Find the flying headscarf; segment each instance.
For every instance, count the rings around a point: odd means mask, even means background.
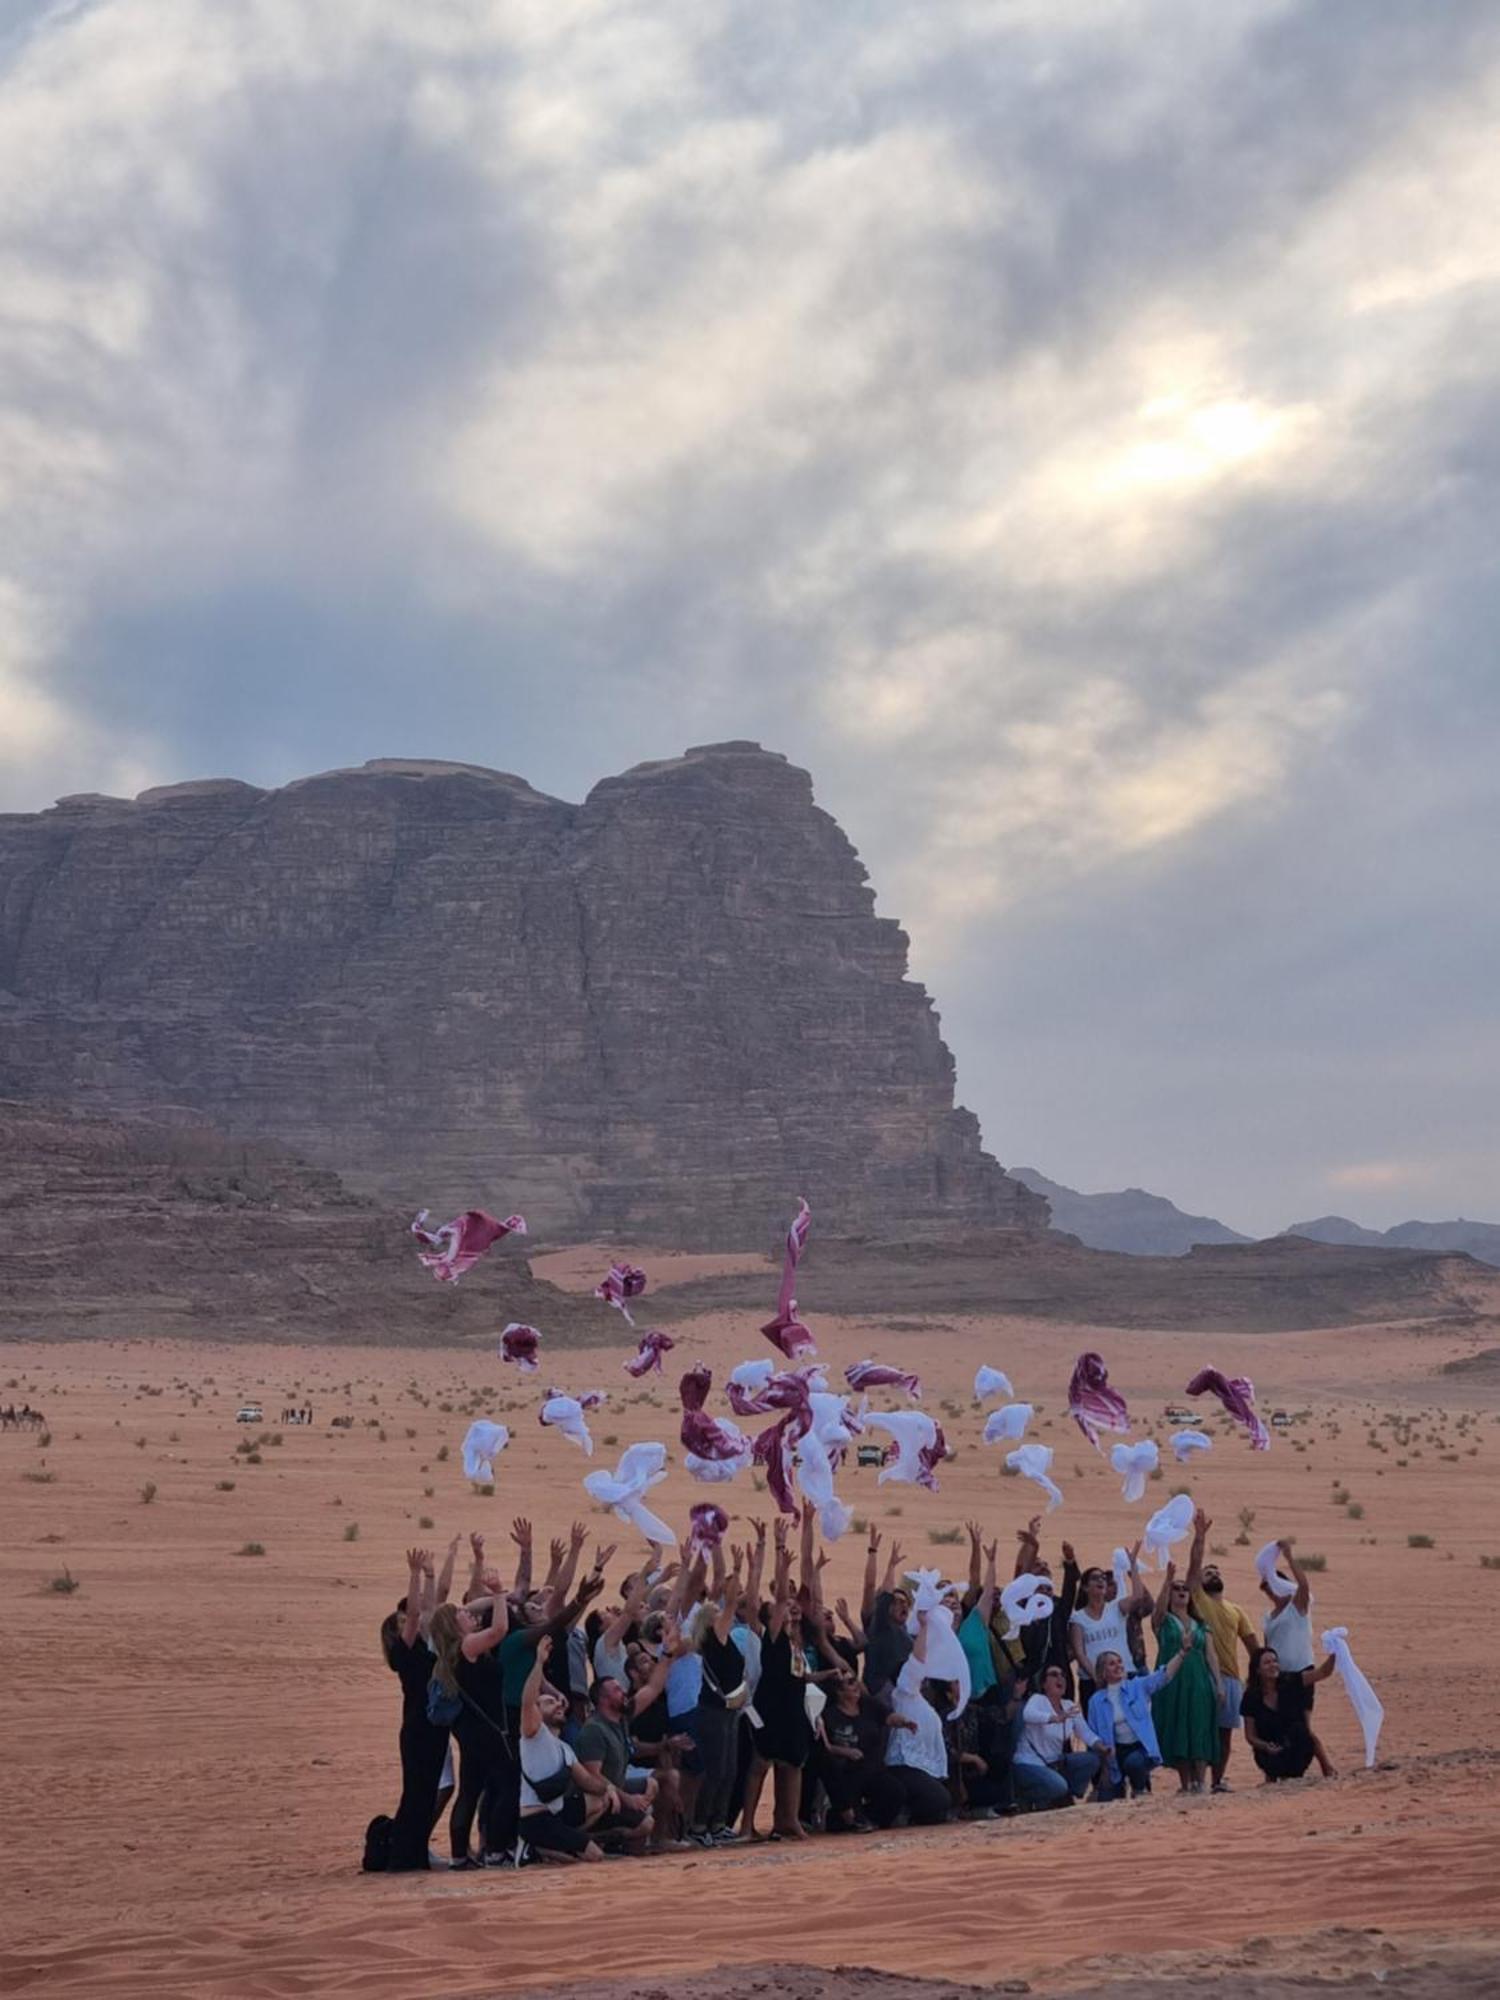
[[[866,1425],[885,1430],[893,1441],[878,1477],[879,1485],[892,1481],[917,1484],[931,1491],[938,1490],[935,1468],[947,1455],[946,1442],[940,1426],[923,1411],[904,1411],[892,1413],[869,1412],[864,1420]]]
[[[677,1342],[662,1330],[647,1328],[640,1333],[638,1351],[635,1356],[627,1358],[622,1365],[625,1372],[639,1380],[650,1372],[662,1373],[662,1356],[673,1349]]]
[[[1007,1621],[1007,1629],[1012,1632],[1051,1617],[1056,1607],[1049,1580],[1030,1574],[1022,1574],[1006,1585],[1000,1593],[1000,1604]]]
[[[1025,1403],[1010,1403],[990,1412],[986,1419],[982,1440],[988,1444],[1021,1439],[1033,1414],[1033,1406]]]
[[[693,1559],[701,1554],[710,1553],[721,1545],[729,1526],[729,1515],[715,1503],[706,1501],[693,1504],[690,1510],[690,1528],[689,1551]]]
[[[680,1380],[679,1391],[683,1415],[679,1434],[684,1450],[696,1460],[743,1465],[751,1449],[750,1440],[731,1421],[709,1417],[704,1407],[712,1385],[712,1373],[706,1366],[699,1364],[684,1373]]]
[[[667,1477],[667,1451],[661,1443],[634,1444],[624,1451],[613,1474],[601,1470],[585,1476],[582,1483],[592,1498],[611,1508],[619,1518],[637,1527],[649,1542],[676,1547],[677,1539],[673,1529],[644,1505],[644,1494]]]
[[[1136,1503],[1144,1497],[1148,1475],[1157,1470],[1159,1462],[1159,1450],[1154,1441],[1145,1440],[1132,1444],[1117,1444],[1111,1448],[1110,1458],[1112,1466],[1123,1475],[1122,1496],[1127,1503]]]
[[[1278,1600],[1285,1601],[1297,1595],[1297,1585],[1279,1574],[1277,1567],[1281,1551],[1278,1543],[1273,1541],[1266,1544],[1259,1550],[1255,1558],[1255,1566],[1259,1579]]]
[[[1194,1429],[1184,1429],[1171,1434],[1170,1443],[1177,1463],[1188,1463],[1194,1455],[1212,1450],[1212,1440],[1204,1432]]]
[[[1068,1391],[1068,1411],[1092,1446],[1100,1450],[1099,1435],[1101,1431],[1124,1433],[1131,1427],[1125,1399],[1109,1386],[1107,1369],[1101,1356],[1094,1351],[1084,1351],[1076,1361]]]
[[[805,1199],[799,1198],[799,1213],[786,1231],[783,1270],[775,1317],[761,1328],[762,1333],[791,1362],[796,1363],[804,1353],[816,1353],[816,1343],[810,1330],[800,1321],[795,1293],[797,1267],[805,1249],[810,1229],[810,1209]]]
[[[585,1414],[605,1401],[604,1391],[590,1391],[576,1398],[553,1388],[548,1393],[539,1413],[539,1421],[543,1426],[555,1427],[583,1449],[586,1455],[593,1456],[593,1441],[585,1419]]]
[[[488,1483],[494,1479],[493,1462],[509,1444],[510,1434],[506,1425],[486,1420],[475,1420],[469,1427],[462,1444],[462,1456],[465,1476],[472,1481]]]
[[[646,1288],[647,1276],[644,1270],[622,1262],[611,1263],[604,1278],[594,1290],[594,1296],[620,1311],[627,1323],[634,1325],[627,1301],[640,1295]]]
[[[983,1401],[998,1394],[1010,1398],[1014,1393],[1009,1377],[1003,1371],[983,1364],[976,1372],[974,1390],[976,1400]]]
[[[1062,1489],[1049,1476],[1054,1456],[1052,1447],[1036,1442],[1031,1442],[1020,1446],[1006,1455],[1005,1464],[1016,1472],[1037,1484],[1047,1495],[1049,1512],[1063,1503]]]
[[[541,1338],[538,1328],[522,1323],[509,1323],[503,1328],[498,1353],[503,1362],[513,1364],[527,1372],[536,1372],[539,1367],[538,1355]]]
[[[852,1390],[863,1393],[875,1388],[888,1386],[901,1388],[915,1401],[921,1401],[921,1384],[918,1376],[888,1364],[881,1364],[867,1359],[845,1368],[845,1379]]]
[[[1154,1556],[1158,1568],[1165,1568],[1174,1545],[1188,1535],[1192,1528],[1195,1509],[1191,1497],[1185,1494],[1174,1496],[1150,1518],[1144,1530],[1142,1560]]]
[[[454,1282],[472,1268],[494,1243],[509,1233],[527,1234],[527,1224],[521,1215],[512,1215],[500,1222],[483,1210],[471,1209],[431,1232],[425,1226],[430,1211],[423,1209],[411,1226],[411,1234],[430,1248],[418,1253],[419,1262],[439,1281]]]
[[[1254,1450],[1261,1451],[1269,1449],[1271,1440],[1269,1431],[1255,1409],[1255,1390],[1252,1382],[1246,1377],[1226,1378],[1217,1368],[1207,1367],[1195,1375],[1186,1386],[1185,1394],[1193,1396],[1209,1393],[1216,1397],[1232,1419],[1248,1430]]]

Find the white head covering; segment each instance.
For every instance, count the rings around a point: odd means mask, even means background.
[[[1047,1495],[1049,1513],[1063,1502],[1063,1492],[1049,1476],[1054,1454],[1052,1447],[1034,1442],[1022,1445],[1007,1455],[1005,1463],[1024,1477],[1039,1485]]]
[[[648,1442],[632,1445],[622,1454],[614,1474],[598,1471],[585,1476],[582,1484],[591,1497],[612,1508],[618,1517],[637,1527],[649,1541],[676,1547],[678,1537],[671,1528],[644,1505],[643,1494],[666,1478],[666,1446]]]
[[[1017,1577],[1001,1591],[1000,1602],[1011,1630],[1018,1630],[1052,1615],[1056,1603],[1046,1580],[1030,1573]]]
[[[1324,1631],[1321,1636],[1322,1645],[1335,1657],[1338,1672],[1360,1725],[1364,1743],[1366,1769],[1374,1766],[1384,1715],[1383,1707],[1370,1684],[1355,1662],[1347,1642],[1348,1628],[1340,1626]]]
[[[509,1445],[510,1433],[506,1425],[486,1420],[476,1420],[470,1426],[463,1441],[462,1453],[465,1476],[471,1480],[489,1482],[493,1480],[493,1461]]]
[[[1178,1494],[1171,1499],[1151,1517],[1146,1526],[1143,1538],[1143,1566],[1147,1558],[1154,1557],[1159,1568],[1165,1568],[1173,1546],[1188,1535],[1192,1528],[1195,1509],[1190,1495]]]
[[[1212,1439],[1200,1430],[1184,1429],[1171,1434],[1170,1443],[1177,1463],[1186,1463],[1196,1454],[1212,1450]]]
[[[1015,1394],[1008,1376],[1001,1370],[985,1365],[977,1369],[974,1387],[975,1399],[982,1401],[999,1394],[1008,1398]]]
[[[1033,1405],[1013,1402],[989,1413],[986,1419],[982,1440],[988,1444],[1017,1440],[1023,1437],[1027,1426],[1033,1414]]]
[[[1110,1455],[1112,1466],[1123,1475],[1122,1495],[1127,1504],[1138,1502],[1145,1496],[1147,1477],[1158,1468],[1159,1452],[1156,1443],[1150,1439],[1134,1443],[1121,1443],[1113,1446]]]
[[[865,1420],[868,1425],[886,1430],[896,1443],[897,1455],[893,1462],[882,1467],[878,1477],[879,1485],[890,1481],[917,1483],[920,1471],[920,1454],[924,1447],[930,1448],[936,1441],[935,1421],[923,1411],[915,1410],[888,1413],[870,1412]]]
[[[1276,1571],[1280,1553],[1278,1544],[1274,1541],[1262,1546],[1255,1558],[1255,1565],[1259,1578],[1279,1600],[1286,1601],[1296,1595],[1297,1587],[1295,1583],[1280,1576]]]

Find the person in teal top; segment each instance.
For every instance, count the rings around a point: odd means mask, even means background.
[[[1182,1792],[1202,1792],[1218,1751],[1218,1716],[1222,1699],[1217,1660],[1205,1625],[1193,1616],[1188,1583],[1177,1578],[1175,1564],[1170,1563],[1152,1618],[1158,1641],[1158,1668],[1164,1668],[1180,1655],[1185,1655],[1181,1670],[1152,1697],[1152,1712],[1163,1762],[1175,1768]]]
[[[969,1664],[971,1684],[971,1700],[977,1702],[999,1683],[991,1634],[991,1623],[998,1600],[996,1579],[997,1543],[992,1543],[984,1552],[986,1559],[983,1587],[959,1626],[958,1637]],[[980,1551],[979,1530],[975,1524],[970,1524],[971,1552],[971,1592],[977,1583]]]

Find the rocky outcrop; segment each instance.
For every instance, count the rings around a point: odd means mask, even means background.
[[[1196,1244],[1244,1243],[1252,1240],[1213,1218],[1188,1214],[1164,1197],[1134,1187],[1115,1192],[1085,1194],[1050,1180],[1032,1168],[1018,1167],[1011,1170],[1016,1179],[1048,1201],[1053,1229],[1072,1235],[1091,1248],[1147,1256],[1183,1256]]]
[[[135,1116],[187,1111],[231,1135],[274,1138],[380,1196],[448,1211],[473,1204],[525,1211],[537,1234],[719,1245],[767,1241],[805,1192],[826,1232],[927,1234],[977,1227],[1043,1228],[1047,1209],[982,1151],[976,1119],[954,1104],[954,1067],[926,992],[907,977],[907,937],[877,915],[863,866],[837,824],[814,804],[809,775],[751,743],[705,747],[604,780],[580,807],[543,795],[519,778],[469,765],[387,760],[266,791],[228,779],[165,787],[128,801],[84,795],[41,814],[0,817],[0,1092]]]
[[[492,1352],[498,1328],[511,1318],[541,1326],[549,1348],[593,1343],[618,1333],[606,1308],[534,1277],[517,1238],[503,1240],[460,1284],[439,1284],[419,1265],[406,1214],[345,1189],[338,1177],[264,1144],[234,1143],[197,1125],[159,1126],[131,1119],[82,1116],[62,1106],[0,1101],[0,1330],[7,1338],[154,1337],[158,1335],[373,1344],[479,1344]]]

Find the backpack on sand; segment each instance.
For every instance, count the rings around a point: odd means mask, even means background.
[[[385,1872],[389,1869],[394,1821],[389,1814],[377,1814],[368,1824],[365,1837],[362,1865],[363,1872]]]

